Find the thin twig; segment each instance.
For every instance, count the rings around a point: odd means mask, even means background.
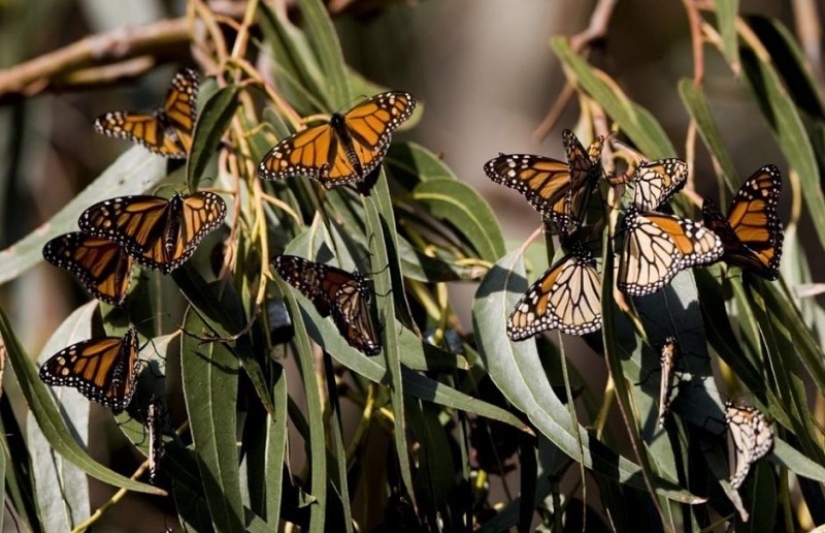
[[[797,33],[806,58],[818,85],[825,88],[825,72],[823,72],[823,58],[821,45],[822,33],[819,15],[817,11],[817,2],[813,0],[794,0],[792,2]]]
[[[693,0],[682,0],[685,7],[690,25],[694,66],[694,85],[698,87],[702,86],[704,74],[703,37],[701,26],[702,20],[697,6]]]
[[[68,75],[82,69],[97,66],[116,64],[125,60],[148,55],[157,56],[159,52],[188,46],[190,36],[186,18],[159,21],[159,22],[137,28],[121,28],[106,33],[85,38],[60,49],[0,72],[0,101],[7,95],[19,95],[30,96],[39,92],[57,81],[63,82]]]
[[[618,0],[599,0],[591,15],[590,21],[586,29],[570,38],[571,48],[578,53],[595,41],[602,39],[606,36],[609,23]],[[540,142],[549,132],[555,124],[562,111],[574,93],[572,85],[568,80],[563,89],[552,105],[550,110],[534,133],[534,138]]]

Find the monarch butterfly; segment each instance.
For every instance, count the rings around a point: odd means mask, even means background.
[[[638,166],[631,182],[634,188],[633,195],[633,206],[641,212],[649,212],[657,210],[663,203],[684,187],[688,176],[687,164],[682,160],[672,158],[645,162]]]
[[[325,317],[331,315],[338,330],[350,345],[368,355],[377,355],[381,349],[373,324],[370,309],[371,292],[366,278],[357,273],[350,273],[343,270],[290,255],[280,255],[274,259],[274,266],[284,280],[291,284],[311,300],[320,314]]]
[[[672,389],[675,372],[675,360],[682,355],[680,346],[676,337],[670,336],[666,339],[661,351],[660,359],[661,371],[660,390],[658,416],[658,424],[660,428],[664,427],[665,421],[670,411]]]
[[[272,148],[259,165],[259,173],[264,179],[273,180],[299,175],[304,175],[317,180],[327,189],[340,185],[361,182],[380,164],[389,147],[392,132],[410,117],[416,105],[415,97],[405,92],[394,91],[379,94],[360,103],[344,114],[333,113],[329,122],[307,128],[283,140]]]
[[[107,239],[92,237],[81,232],[74,232],[59,236],[47,242],[42,251],[44,258],[49,262],[74,274],[88,291],[95,297],[102,301],[116,306],[123,303],[129,286],[130,276],[133,260],[120,245]]]
[[[550,329],[558,329],[567,334],[580,336],[600,329],[602,324],[600,293],[601,283],[592,254],[581,242],[575,241],[568,254],[549,268],[527,291],[515,307],[508,320],[507,333],[511,340],[518,341],[531,337],[542,331]]]
[[[733,438],[735,451],[735,469],[729,482],[734,489],[739,489],[745,480],[752,464],[769,453],[774,445],[774,436],[772,424],[756,407],[735,405],[728,400],[725,404],[725,416],[727,428]]]
[[[109,112],[97,118],[94,125],[95,131],[108,136],[128,139],[142,144],[154,153],[171,158],[187,158],[191,146],[194,127],[197,115],[195,107],[199,84],[197,74],[191,69],[183,69],[175,75],[167,92],[163,107],[155,111],[152,115],[129,112]]]
[[[149,403],[146,421],[146,425],[149,431],[149,482],[154,485],[156,483],[156,479],[159,468],[159,461],[163,452],[163,444],[162,437],[164,429],[168,421],[168,411],[163,404],[160,398],[153,397]]]
[[[725,251],[720,238],[701,224],[690,220],[669,215],[654,213],[640,213],[634,208],[630,208],[623,222],[624,236],[617,281],[618,289],[633,296],[642,296],[656,292],[670,282],[677,273],[689,267],[709,264],[719,259]]]
[[[484,167],[486,174],[495,182],[514,189],[524,195],[532,207],[538,211],[545,219],[556,223],[562,232],[571,233],[583,220],[591,193],[601,174],[601,153],[603,145],[603,137],[597,137],[586,151],[572,131],[565,129],[562,134],[563,142],[567,156],[567,162],[535,155],[517,154],[508,155],[502,154],[486,163]]]
[[[187,196],[175,195],[169,200],[154,196],[126,196],[97,203],[83,212],[78,222],[81,230],[94,237],[110,239],[121,245],[139,263],[167,274],[174,270],[191,256],[203,238],[222,224],[226,214],[226,206],[223,200],[215,193],[200,191]]]
[[[116,411],[124,410],[130,403],[135,390],[135,384],[141,364],[138,358],[139,345],[135,328],[130,328],[123,338],[107,337],[89,340],[74,344],[60,351],[48,359],[39,370],[41,380],[50,385],[75,387],[86,397]]]
[[[755,172],[742,186],[734,197],[727,218],[722,214],[716,203],[708,199],[704,201],[702,209],[705,225],[719,235],[725,248],[723,260],[746,269],[772,281],[778,278],[784,235],[777,211],[778,200],[782,185],[781,173],[775,165],[766,165]]]

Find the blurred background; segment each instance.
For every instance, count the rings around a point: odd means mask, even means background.
[[[548,42],[552,36],[577,34],[587,26],[596,1],[548,0],[433,0],[429,1],[333,0],[330,4],[348,63],[370,80],[390,88],[410,91],[424,104],[425,114],[417,128],[402,135],[440,154],[460,179],[479,189],[501,219],[511,249],[521,244],[540,224],[539,216],[527,209],[520,194],[492,183],[483,173],[482,164],[500,152],[525,152],[563,158],[560,140],[561,127],[575,128],[579,110],[573,101],[544,140],[534,134],[564,86],[565,78]],[[131,145],[93,133],[92,122],[98,114],[119,109],[150,110],[161,101],[169,79],[181,64],[193,64],[186,43],[170,49],[166,61],[133,81],[68,91],[52,86],[32,97],[0,95],[0,249],[5,249],[49,219]],[[589,59],[614,77],[628,95],[659,119],[679,152],[672,156],[683,157],[689,115],[677,104],[676,81],[693,75],[693,60],[687,19],[682,1],[624,0],[617,3],[606,38]],[[6,69],[94,34],[186,15],[186,2],[151,0],[0,0],[0,69]],[[786,165],[753,102],[733,78],[715,48],[707,46],[705,87],[724,141],[743,179],[762,164],[774,163],[786,171]],[[0,289],[0,302],[29,353],[34,357],[64,317],[88,298],[68,274],[43,263]],[[739,12],[777,17],[796,32],[802,5],[818,5],[820,26],[825,5],[815,2],[742,0]],[[126,518],[153,504],[144,497],[129,495],[128,509],[112,518],[122,531],[162,531],[165,526],[162,511],[138,525]],[[699,142],[695,169],[697,192],[715,194],[709,157]],[[580,350],[579,367],[596,373],[587,377],[601,383],[604,363],[578,342],[569,349]],[[467,325],[474,284],[453,289],[453,302]],[[245,3],[223,0],[205,3],[222,12],[242,15]],[[102,457],[112,452],[105,444],[91,444],[92,451]],[[109,488],[101,487],[92,509],[109,497]],[[821,82],[823,64],[810,65]],[[14,394],[13,380],[5,379],[6,390]]]

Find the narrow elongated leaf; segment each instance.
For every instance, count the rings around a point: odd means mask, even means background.
[[[801,118],[787,92],[781,83],[773,65],[761,59],[751,49],[743,49],[741,55],[744,68],[746,85],[752,92],[781,150],[794,170],[798,173],[805,194],[803,195],[821,246],[825,247],[825,198],[820,187],[821,179],[814,152]]]
[[[575,53],[565,37],[554,37],[551,42],[552,48],[561,61],[575,76],[575,83],[580,86],[597,101],[645,155],[651,159],[658,159],[675,156],[676,152],[658,121],[645,109],[633,102],[619,89],[618,85],[603,72],[597,70],[589,64],[579,55]]]
[[[463,236],[469,239],[479,256],[489,262],[494,262],[505,253],[504,240],[495,215],[487,202],[473,189],[461,182],[448,179],[433,179],[421,183],[416,187],[412,195],[413,199],[426,205],[434,215],[449,222],[457,228]]]
[[[298,0],[297,4],[305,20],[304,28],[326,79],[325,93],[332,110],[343,110],[348,107],[351,98],[346,70],[342,51],[333,25],[327,10],[320,0]]]
[[[457,178],[453,172],[438,156],[422,146],[412,142],[402,142],[392,144],[384,161],[390,173],[405,187],[410,190],[421,181],[428,181],[434,179],[445,179],[456,180]]]
[[[723,52],[734,74],[738,76],[741,70],[741,66],[739,58],[738,34],[736,28],[737,16],[739,4],[739,0],[717,0],[714,2],[718,28],[722,38]]]
[[[242,502],[236,444],[236,405],[239,366],[238,359],[221,342],[208,342],[201,344],[200,340],[184,334],[181,353],[181,371],[183,388],[192,436],[195,446],[197,461],[212,521],[219,531],[244,531],[244,514]],[[184,330],[205,338],[212,330],[191,307],[187,312],[184,322]]]
[[[237,107],[237,97],[239,88],[233,84],[220,89],[209,97],[204,104],[198,118],[193,136],[192,146],[187,164],[187,181],[190,191],[195,191],[210,160],[220,145],[223,136],[230,124]]]
[[[49,220],[33,232],[5,250],[0,251],[0,284],[15,278],[42,260],[42,247],[49,240],[60,234],[76,230],[76,221],[80,214],[93,204],[111,197],[144,193],[162,180],[166,174],[166,160],[147,152],[143,147],[135,146],[126,152],[90,185]]]
[[[309,434],[306,438],[306,445],[310,463],[311,474],[310,489],[313,500],[310,507],[310,518],[309,531],[324,532],[327,501],[327,467],[325,443],[326,439],[323,418],[323,409],[316,379],[316,372],[314,368],[312,350],[307,333],[307,327],[301,314],[294,296],[287,283],[277,278],[278,287],[290,309],[296,334],[294,344],[298,357],[306,397]]]

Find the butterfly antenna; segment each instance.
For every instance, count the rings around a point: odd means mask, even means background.
[[[236,341],[248,333],[256,322],[260,314],[260,306],[256,303],[252,318],[241,331],[228,337],[220,337],[216,335],[204,337],[196,334],[187,330],[183,326],[179,326],[179,330],[185,334],[200,341],[200,346],[207,343],[220,342],[227,343]]]

